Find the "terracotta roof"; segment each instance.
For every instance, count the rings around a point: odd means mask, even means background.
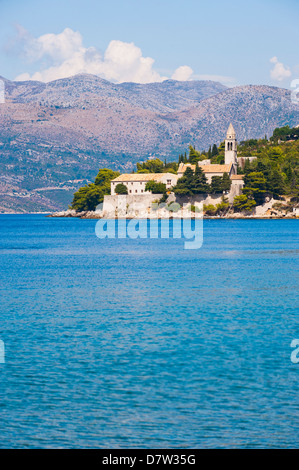
[[[201,165],[199,163],[199,167],[203,170],[204,173],[225,173],[225,172],[229,174],[230,173],[232,164],[225,164],[223,165],[219,164]]]
[[[189,163],[180,163],[178,169],[178,173],[185,172],[187,168],[187,167],[191,167],[192,170],[195,171],[196,165],[193,165]]]
[[[159,181],[163,176],[167,176],[169,175],[173,177],[174,176],[178,176],[171,173],[134,173],[132,174],[123,174],[112,180],[111,182],[142,182],[154,180],[155,181]]]
[[[245,175],[231,175],[231,179],[234,180],[243,180],[244,176]]]

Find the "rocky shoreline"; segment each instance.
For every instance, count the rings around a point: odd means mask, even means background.
[[[275,219],[283,220],[284,219],[298,219],[299,217],[293,212],[285,213],[287,214],[277,213],[275,215],[274,211],[266,211],[270,213],[266,213],[262,215],[255,214],[233,213],[229,213],[225,215],[221,215],[213,216],[203,215],[203,219],[231,219],[235,220],[240,219],[254,219],[258,220],[262,219],[266,220]],[[93,211],[89,211],[77,212],[74,210],[67,210],[50,214],[46,217],[69,218],[73,217],[83,219],[100,219],[104,218],[111,219],[136,219],[153,218],[149,216],[132,216],[120,217],[103,216],[102,212]],[[156,218],[162,220],[181,218],[174,213],[169,216],[158,215],[160,216],[154,218]]]

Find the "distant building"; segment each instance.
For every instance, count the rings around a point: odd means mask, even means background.
[[[115,189],[118,184],[122,184],[126,186],[129,194],[135,195],[146,194],[150,194],[150,192],[145,190],[146,185],[149,181],[153,181],[163,183],[166,185],[166,189],[170,190],[174,186],[176,185],[178,179],[178,175],[171,173],[135,173],[131,174],[123,174],[119,176],[111,181],[111,195],[116,195]]]
[[[234,173],[235,170],[233,164],[223,164],[225,165],[217,164],[204,164],[204,162],[198,162],[198,166],[202,169],[207,179],[208,183],[211,183],[213,175],[214,176],[223,176],[224,173],[226,173],[231,177]],[[180,163],[178,170],[178,177],[181,178],[185,172],[188,167],[190,167],[195,173],[196,165]]]
[[[196,166],[195,164],[193,165],[189,163],[180,163],[178,169],[177,174],[180,179],[184,174],[187,168],[190,167],[195,173]]]
[[[212,183],[212,176],[223,176],[226,172],[232,181],[232,185],[230,193],[231,197],[240,194],[242,188],[244,184],[242,175],[237,175],[237,146],[236,133],[231,123],[227,132],[225,143],[225,164],[211,164],[210,160],[206,160],[198,162],[198,166],[202,169],[207,179],[208,183]],[[167,190],[171,190],[177,183],[177,180],[183,176],[187,168],[190,167],[195,173],[196,165],[194,164],[186,163],[180,163],[177,174],[169,173],[141,173],[123,174],[119,176],[111,181],[111,196],[117,195],[115,189],[117,185],[121,183],[127,187],[128,195],[140,195],[145,194],[149,195],[150,191],[145,190],[146,184],[150,181],[160,182],[165,184]]]
[[[222,177],[226,172],[231,178],[235,173],[235,169],[233,164],[225,164],[223,165],[219,164],[201,165],[200,161],[198,165],[203,171],[207,179],[208,183],[211,183],[213,175],[214,176],[218,176]]]
[[[244,185],[244,175],[232,175],[231,177],[232,185],[232,189],[234,186],[238,186],[240,190]],[[236,195],[238,195],[237,193]]]
[[[237,145],[236,134],[232,124],[230,124],[228,129],[226,138],[225,143],[225,164],[232,164],[235,168],[234,174],[238,173],[237,172],[237,161],[238,163],[237,156]]]
[[[236,134],[232,124],[230,124],[227,133],[225,141],[225,158],[224,156],[225,164],[211,164],[209,160],[199,161],[198,166],[202,169],[206,176],[209,184],[211,182],[213,176],[223,176],[224,173],[227,173],[232,180],[232,175],[237,175],[237,166],[238,162],[237,157],[237,145]],[[196,165],[180,163],[178,170],[178,174],[179,178],[182,177],[188,167],[191,167],[193,171],[195,171]]]
[[[246,161],[249,161],[250,163],[257,159],[257,157],[255,156],[244,156],[242,157],[238,157],[238,164],[241,169],[244,169]]]

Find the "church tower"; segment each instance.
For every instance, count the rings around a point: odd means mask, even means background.
[[[233,162],[235,173],[237,169],[237,145],[236,134],[232,124],[230,124],[227,133],[225,143],[225,164],[229,164]]]

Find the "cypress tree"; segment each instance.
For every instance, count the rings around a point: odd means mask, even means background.
[[[220,176],[212,176],[211,187],[211,191],[213,194],[218,193],[222,193],[223,191],[223,178]]]
[[[214,144],[212,149],[212,153],[211,156],[213,157],[217,155],[218,155],[219,151],[218,150],[218,146],[217,148],[216,144]]]
[[[185,195],[191,195],[193,194],[192,187],[193,189],[194,179],[194,173],[192,169],[193,168],[188,167],[187,168],[183,176],[179,179],[175,188],[174,187],[174,191],[176,194]]]
[[[197,165],[196,166],[193,184],[193,193],[195,194],[199,194],[208,193],[210,189],[207,179],[202,169],[202,168]]]
[[[272,192],[274,196],[278,196],[282,194],[283,194],[285,188],[284,187],[284,181],[282,175],[278,170],[279,169],[274,169],[271,173],[269,178],[267,182],[268,189]]]
[[[231,185],[232,183],[230,178],[228,174],[229,173],[224,173],[222,179],[222,190],[225,191],[230,191]]]

